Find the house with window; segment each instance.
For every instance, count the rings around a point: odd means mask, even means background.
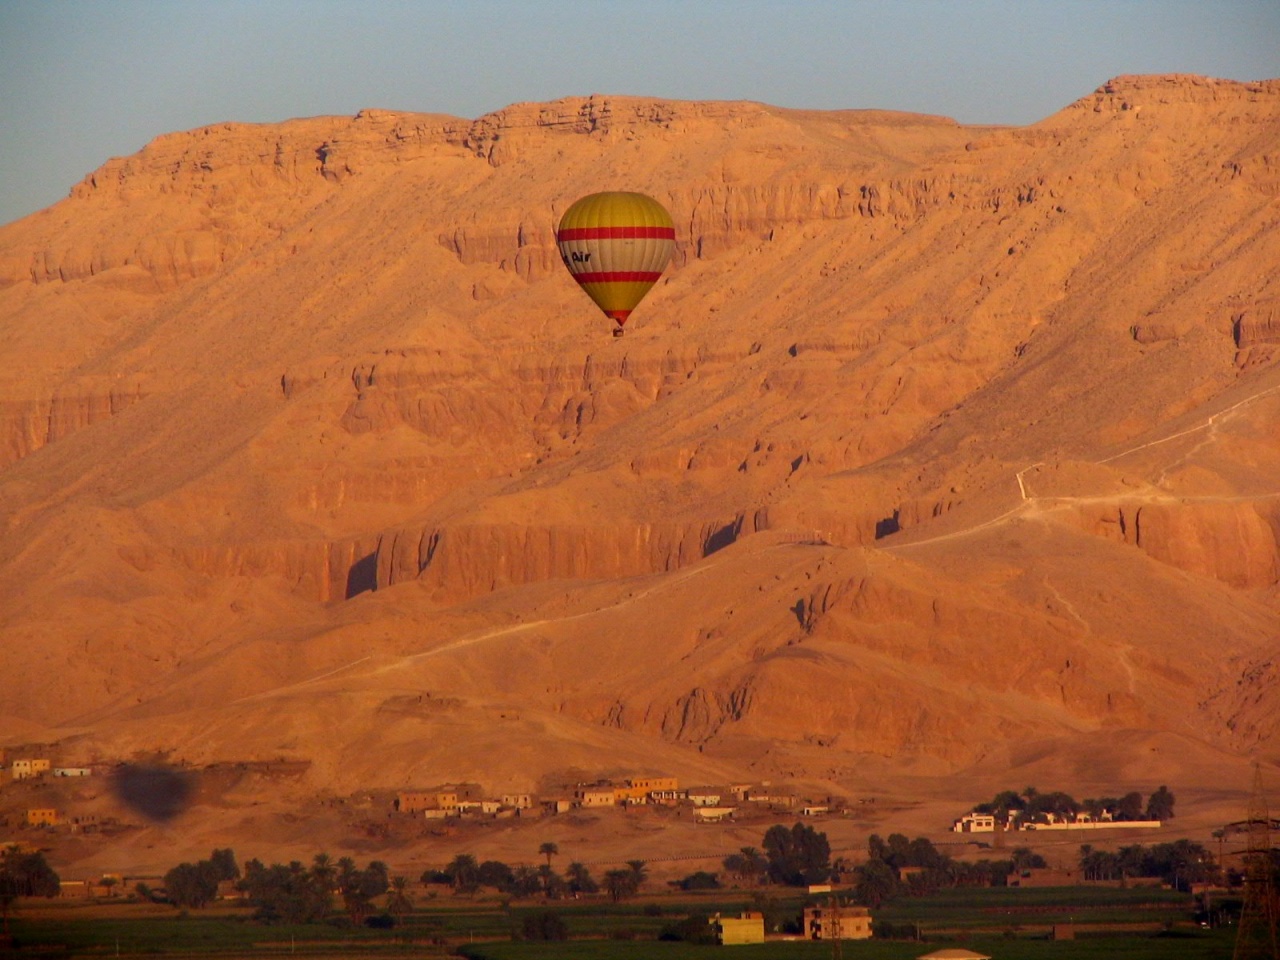
[[[13,780],[27,779],[43,775],[51,770],[51,762],[46,758],[38,758],[34,759],[15,759],[11,766],[11,775]]]
[[[497,814],[501,807],[500,801],[493,799],[482,799],[478,800],[458,800],[457,809],[460,814],[477,814],[490,815]]]
[[[627,803],[646,803],[660,793],[672,793],[678,790],[678,778],[662,776],[663,777],[639,777],[629,778],[623,786],[614,786],[616,802]]]
[[[868,908],[860,906],[833,906],[829,905],[805,907],[803,914],[803,929],[809,938],[825,940],[869,939],[872,935],[870,913]]]
[[[753,911],[744,913],[737,917],[725,917],[718,914],[708,920],[720,945],[735,945],[759,943],[765,942],[763,913]]]
[[[593,808],[613,806],[617,802],[615,790],[611,785],[593,785],[589,786],[579,785],[574,792],[574,800],[575,806],[586,808]]]
[[[690,803],[696,807],[714,807],[720,804],[723,791],[717,788],[701,787],[688,789],[687,798]]]
[[[953,823],[952,832],[962,833],[995,832],[995,815],[988,813],[980,813],[975,811],[966,814]]]
[[[441,787],[429,790],[409,791],[400,791],[393,803],[393,808],[398,812],[413,815],[431,812],[433,816],[453,816],[459,813],[459,796],[455,787]]]

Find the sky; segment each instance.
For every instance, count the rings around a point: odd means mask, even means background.
[[[945,115],[972,124],[1026,124],[1044,118],[1121,73],[1194,73],[1239,80],[1280,77],[1280,0],[290,0],[0,0],[0,225],[50,205],[107,159],[136,152],[157,135],[225,121],[268,122],[326,114],[351,115],[366,107],[476,117],[513,103],[596,93],[695,100],[742,99],[810,109],[879,108]]]

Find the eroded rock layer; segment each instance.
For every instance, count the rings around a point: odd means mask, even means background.
[[[174,750],[193,762],[287,757],[323,789],[468,778],[528,786],[561,768],[591,766],[586,743],[611,744],[596,772],[621,765],[823,778],[840,787],[872,756],[897,769],[960,770],[1016,743],[1073,743],[1100,731],[1186,737],[1228,757],[1275,750],[1280,614],[1280,85],[1169,77],[1121,77],[1027,129],[967,128],[943,118],[871,111],[801,112],[748,103],[691,103],[602,96],[512,106],[476,120],[377,111],[269,125],[225,124],[167,136],[94,172],[63,202],[0,230],[0,599],[1,741],[63,737],[87,758]],[[606,187],[642,190],[666,203],[678,227],[676,260],[618,341],[561,269],[553,240],[557,217],[577,196]],[[477,769],[496,723],[513,750]]]

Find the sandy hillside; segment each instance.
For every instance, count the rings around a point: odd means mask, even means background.
[[[492,790],[544,790],[575,778],[671,773],[686,783],[787,782],[815,796],[878,797],[912,829],[940,828],[970,803],[1028,783],[1085,797],[1170,786],[1202,829],[1242,815],[1254,759],[1275,770],[1280,750],[1280,82],[1122,76],[1029,128],[969,128],[942,117],[596,96],[513,106],[476,120],[375,110],[268,125],[227,124],[159,137],[135,156],[109,160],[55,206],[0,229],[0,741],[12,756],[49,752],[63,765],[162,757],[194,767],[286,760],[289,773],[207,781],[180,843],[238,842],[296,853],[319,836],[350,843],[352,816],[324,815],[339,798],[472,779]],[[638,189],[663,201],[677,224],[677,257],[618,339],[558,263],[553,228],[574,198],[599,189]],[[156,827],[114,852],[68,847],[66,860],[153,866]],[[615,843],[693,849],[704,835],[655,818],[653,840]],[[476,838],[404,840],[420,859]],[[847,829],[851,848],[888,822],[881,814]],[[61,801],[109,810],[112,799],[94,790]],[[279,825],[304,810],[294,839]]]

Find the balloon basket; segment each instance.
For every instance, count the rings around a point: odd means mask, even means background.
[[[617,328],[612,331],[612,336],[615,338],[621,338],[625,332],[623,328]]]

